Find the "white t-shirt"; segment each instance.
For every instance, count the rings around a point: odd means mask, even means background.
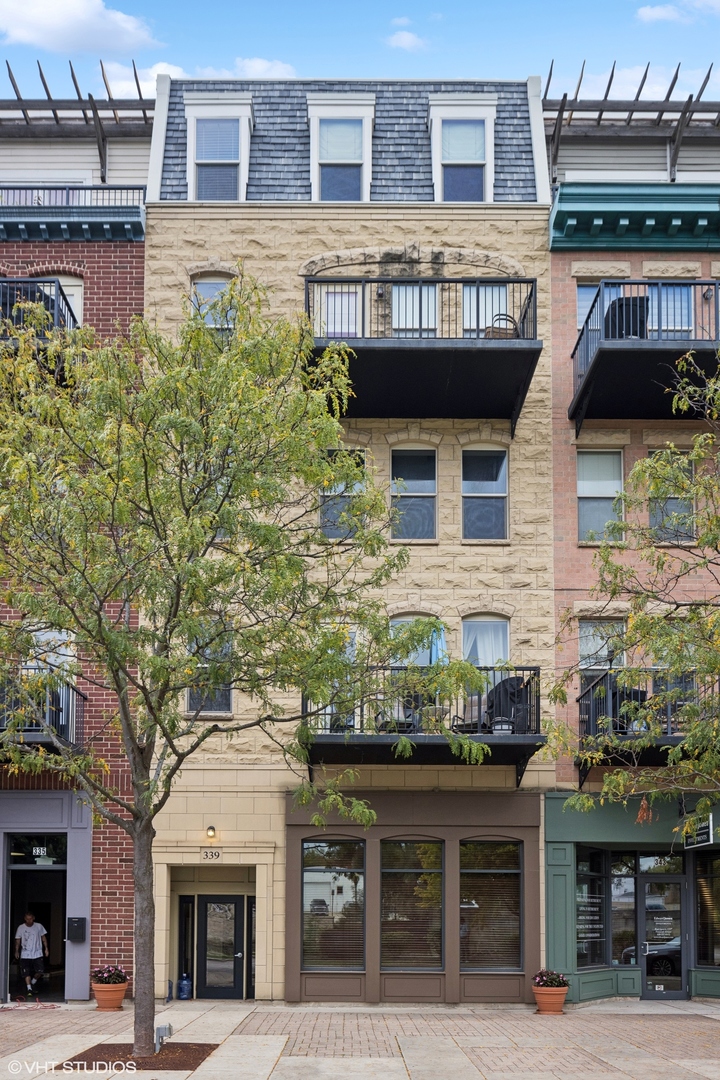
[[[15,935],[15,939],[21,939],[21,959],[33,959],[41,957],[43,954],[42,938],[47,932],[41,923],[36,922],[29,926],[24,923],[19,926]]]

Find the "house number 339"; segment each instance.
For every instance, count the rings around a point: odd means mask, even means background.
[[[222,850],[218,848],[205,848],[201,850],[201,857],[202,861],[212,861],[217,862],[221,861],[222,855]]]

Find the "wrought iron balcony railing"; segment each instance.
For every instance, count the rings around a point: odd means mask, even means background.
[[[59,739],[71,745],[79,745],[83,743],[85,705],[88,697],[71,684],[66,683],[56,687],[47,687],[38,691],[37,695],[21,693],[10,684],[0,688],[0,732],[4,732],[12,722],[15,731],[27,742],[43,742],[53,744],[47,728],[51,728]]]
[[[347,340],[359,339],[490,340],[536,340],[537,326],[535,281],[530,279],[406,278],[342,278],[312,277],[306,279],[306,311],[311,321],[316,338]]]
[[[145,202],[146,188],[142,186],[76,185],[10,185],[0,183],[0,207],[101,207],[105,208],[112,207],[142,206]]]
[[[22,327],[27,320],[27,310],[15,307],[25,303],[42,304],[51,317],[52,328],[76,329],[77,321],[67,298],[58,279],[7,278],[0,280],[0,314],[2,318],[8,320],[16,327]]]
[[[703,680],[692,671],[676,677],[658,669],[632,669],[632,672],[607,671],[596,678],[577,698],[579,709],[579,732],[581,739],[600,738],[604,735],[632,738],[645,737],[651,734],[661,737],[683,737],[684,709],[692,705],[716,709],[720,707],[720,684],[715,680]]]
[[[644,348],[642,343],[655,342],[679,343],[678,356],[685,350],[682,343],[704,342],[717,343],[720,324],[720,285],[714,281],[647,281],[619,281],[603,280],[599,286],[577,340],[573,354],[575,388],[582,383],[601,345],[613,342],[621,342],[630,347],[635,343]]]
[[[309,714],[309,723],[315,733],[324,735],[405,736],[441,735],[446,731],[480,738],[485,737],[539,736],[541,732],[540,715],[540,667],[495,667],[480,667],[480,686],[455,697],[435,692],[423,669],[392,667],[377,672],[372,694],[357,708],[348,710],[338,706],[317,707],[305,701],[302,708]]]

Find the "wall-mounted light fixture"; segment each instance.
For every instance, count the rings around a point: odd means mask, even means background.
[[[211,839],[216,836],[216,830],[213,825],[208,826],[206,831],[207,837]]]

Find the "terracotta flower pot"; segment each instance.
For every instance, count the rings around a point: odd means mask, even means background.
[[[123,1001],[127,987],[127,982],[107,984],[92,982],[92,989],[97,1002],[97,1009],[100,1011],[118,1011],[122,1009],[123,1005]]]
[[[534,986],[532,987],[536,1002],[538,1014],[562,1014],[564,1004],[568,991],[569,987],[538,987]]]

